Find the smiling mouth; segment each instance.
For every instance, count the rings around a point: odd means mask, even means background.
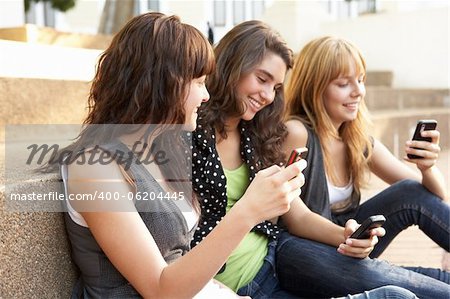
[[[343,105],[344,107],[349,108],[357,108],[359,103],[358,102],[354,102],[352,103],[348,103]]]
[[[256,109],[260,109],[263,105],[261,102],[259,102],[254,99],[250,97],[249,98],[250,102]]]

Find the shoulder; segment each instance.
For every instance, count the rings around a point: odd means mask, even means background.
[[[391,154],[387,147],[379,140],[372,137],[371,139],[372,145],[372,159],[380,157],[390,156]]]
[[[100,181],[111,178],[123,178],[119,164],[115,160],[115,153],[104,149],[100,147],[95,147],[86,150],[80,154],[76,155],[74,160],[67,165],[70,172],[70,177],[75,179],[98,180]]]
[[[113,160],[104,160],[100,161],[101,157],[101,152],[94,153],[86,152],[84,157],[80,157],[68,165],[68,193],[80,197],[85,196],[92,199],[88,201],[71,201],[71,205],[77,210],[85,210],[89,209],[93,206],[103,208],[99,206],[103,198],[95,198],[100,194],[104,195],[121,194],[126,194],[133,189],[128,179],[124,177],[124,170]]]
[[[100,161],[100,154],[92,154],[86,153],[85,157],[79,158],[67,166],[70,173],[70,180],[86,180],[103,181],[107,179],[114,179],[123,178],[119,165],[115,161],[107,160]]]
[[[308,131],[303,123],[299,120],[295,119],[290,119],[292,120],[288,120],[285,124],[287,128],[288,135],[287,136],[286,143],[296,144],[297,147],[302,147],[306,145],[308,137]]]

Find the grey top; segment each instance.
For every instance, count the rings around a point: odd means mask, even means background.
[[[74,222],[69,215],[65,213],[66,227],[71,244],[73,260],[80,270],[80,277],[73,290],[72,298],[137,298],[141,297],[126,279],[113,266],[94,238],[89,228],[81,226]],[[135,203],[136,206],[142,204],[148,204],[152,207],[137,207],[138,212],[144,210],[149,212],[139,212],[140,216],[154,239],[166,262],[170,263],[190,251],[190,243],[195,227],[189,231],[186,221],[174,200],[149,200]],[[137,192],[165,192],[155,179],[141,163],[133,163],[127,172],[135,181]],[[123,152],[131,152],[123,143],[116,143],[101,148],[112,151],[117,149]],[[133,256],[133,251],[128,253]]]
[[[341,225],[345,225],[344,217],[346,219],[352,218],[356,213],[358,209],[360,200],[360,194],[354,189],[349,198],[341,202],[331,205],[330,205],[322,150],[319,138],[315,133],[312,128],[305,124],[305,127],[308,133],[307,143],[306,146],[308,150],[306,157],[307,167],[303,172],[305,179],[305,183],[302,188],[302,192],[301,197],[305,203],[312,211]]]

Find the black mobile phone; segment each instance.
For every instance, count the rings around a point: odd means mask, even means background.
[[[428,130],[435,130],[437,126],[437,121],[435,120],[419,120],[416,126],[415,131],[413,135],[412,140],[425,141],[430,142],[432,141],[430,137],[423,137],[421,136],[421,132]],[[423,157],[411,154],[407,154],[408,159],[422,159]],[[420,149],[421,148],[413,147],[416,149]]]
[[[370,231],[375,228],[382,226],[386,220],[384,216],[382,215],[375,215],[367,218],[361,225],[350,237],[350,238],[359,239],[368,239],[370,236]]]
[[[286,167],[299,160],[302,158],[304,158],[304,156],[303,155],[309,150],[305,147],[301,147],[303,148],[298,148],[293,150],[290,155],[285,165],[285,167]]]

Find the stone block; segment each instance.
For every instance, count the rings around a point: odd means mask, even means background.
[[[365,89],[367,90],[365,100],[368,106],[371,111],[378,110],[396,110],[411,109],[424,108],[426,109],[440,107],[450,107],[450,91],[447,89],[395,89],[384,87],[371,87],[369,86]]]
[[[393,78],[393,72],[391,71],[367,71],[366,85],[369,86],[381,86],[390,87],[392,86]]]
[[[87,102],[89,91],[90,83],[81,81],[55,80],[20,78],[4,78],[0,77],[0,103],[2,107],[0,111],[0,140],[4,140],[4,129],[6,124],[81,124],[87,114]]]
[[[32,24],[28,24],[22,27],[4,28],[0,28],[0,39],[40,44],[55,45],[66,47],[82,48],[89,49],[98,49],[103,50],[107,48],[112,40],[112,36],[108,35],[96,34],[98,35],[75,33],[61,32],[49,27],[39,27]]]
[[[423,119],[435,119],[438,123],[438,129],[441,133],[440,140],[440,146],[442,150],[450,149],[450,135],[447,133],[450,132],[450,108],[435,108],[433,109],[418,109],[398,111],[385,111],[372,113],[373,125],[373,135],[389,148],[397,157],[401,158],[405,155],[404,150],[404,145],[406,141],[411,139],[418,120]]]
[[[70,255],[70,248],[65,229],[62,213],[34,212],[8,212],[5,208],[5,194],[1,191],[0,206],[1,255],[0,260],[0,298],[69,298],[77,273],[76,267],[72,263]],[[45,190],[45,182],[41,187]]]

